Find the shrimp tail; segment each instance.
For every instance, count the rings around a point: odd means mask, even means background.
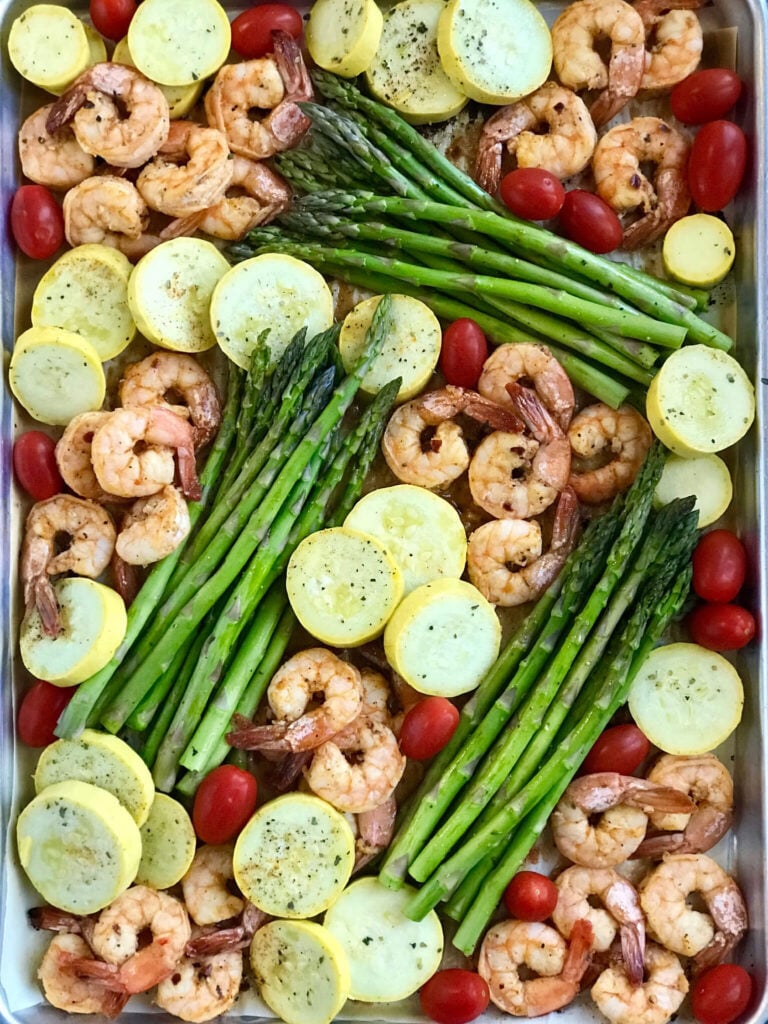
[[[313,753],[311,749],[291,753],[281,759],[272,772],[270,778],[270,782],[275,790],[279,793],[283,793],[293,789],[301,776],[304,769],[312,759]]]
[[[644,786],[635,791],[630,788],[629,792],[624,796],[622,802],[628,805],[642,809],[648,813],[652,811],[670,813],[691,813],[695,806],[692,800],[685,794],[671,787],[657,786],[648,789]]]
[[[88,958],[62,950],[56,955],[60,966],[80,977],[93,979],[99,982],[106,988],[116,993],[126,994],[126,989],[121,980],[118,966],[100,960]]]
[[[61,624],[58,606],[54,590],[47,576],[39,576],[31,584],[31,599],[27,601],[28,607],[34,606],[37,610],[44,630],[47,636],[57,637],[61,631]]]
[[[288,101],[312,100],[314,96],[313,86],[299,46],[294,38],[287,32],[280,30],[275,30],[271,33],[274,50],[275,61],[285,88],[285,96]]]
[[[78,915],[67,912],[54,907],[45,905],[31,908],[27,912],[27,916],[30,926],[36,930],[71,933],[80,934],[83,918]]]
[[[631,984],[637,986],[643,982],[644,970],[645,925],[642,921],[623,924],[620,929],[620,937],[622,957],[627,975]]]
[[[164,241],[173,238],[190,236],[194,233],[207,214],[207,210],[203,210],[185,217],[177,218],[173,220],[161,230],[159,237]]]
[[[227,951],[236,951],[247,947],[256,931],[270,920],[270,916],[248,901],[242,913],[239,924],[226,928],[212,928],[190,940],[185,947],[185,956],[191,959],[208,956]]]
[[[111,564],[112,576],[115,588],[127,607],[131,605],[139,591],[141,584],[140,578],[136,566],[127,562],[115,552],[112,557]]]
[[[474,171],[475,180],[484,190],[492,195],[496,193],[500,183],[502,163],[502,143],[496,141],[492,143],[486,142],[478,147]]]
[[[177,449],[179,481],[181,489],[185,497],[192,501],[199,501],[203,494],[197,476],[193,443],[188,446],[182,446]]]
[[[588,919],[581,918],[576,920],[571,931],[569,942],[569,947],[562,973],[564,978],[576,984],[580,982],[590,964],[592,957],[592,944],[594,940],[594,932],[592,924]]]
[[[53,134],[66,124],[69,123],[86,102],[87,96],[86,88],[82,85],[75,83],[52,105],[46,120],[46,129],[49,134]]]
[[[574,546],[580,522],[579,515],[579,500],[573,488],[568,486],[561,492],[556,509],[550,548],[555,550],[565,558],[570,552]]]
[[[237,749],[266,751],[272,753],[292,753],[287,731],[288,727],[286,723],[277,723],[258,726],[247,720],[237,723],[234,730],[227,734],[227,742]],[[235,718],[242,719],[239,715]]]
[[[514,410],[519,416],[537,441],[543,443],[552,438],[562,435],[561,429],[549,412],[532,389],[524,387],[516,382],[506,383],[506,390],[509,395]]]

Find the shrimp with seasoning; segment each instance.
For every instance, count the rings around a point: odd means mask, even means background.
[[[116,533],[112,519],[103,507],[94,502],[62,494],[37,503],[30,509],[26,521],[20,563],[20,568],[26,611],[37,608],[45,633],[56,637],[60,631],[59,610],[50,577],[66,572],[95,579],[108,567],[114,549]],[[65,534],[70,538],[69,546],[57,551],[57,544]]]
[[[239,994],[243,976],[243,957],[241,952],[236,950],[226,950],[208,956],[195,958],[183,957],[170,975],[159,983],[154,999],[157,1005],[180,1019],[197,1024],[211,1020],[231,1009]]]
[[[549,412],[563,431],[567,430],[572,418],[575,405],[575,398],[571,382],[562,366],[546,346],[532,343],[500,344],[485,362],[478,383],[478,390],[481,395],[506,408],[511,408],[511,399],[507,390],[507,383],[518,383],[533,388],[542,404]]]
[[[652,442],[652,432],[646,420],[632,406],[621,406],[617,411],[602,403],[597,403],[581,410],[574,418],[568,430],[568,438],[574,458],[574,467],[569,478],[569,484],[574,489],[580,500],[588,504],[597,504],[611,500],[616,495],[628,489],[637,475]]]
[[[135,407],[154,406],[166,408],[178,416],[189,417],[193,427],[193,437],[195,449],[199,449],[209,442],[218,429],[221,419],[221,407],[214,383],[210,376],[191,355],[166,351],[156,351],[144,359],[127,367],[119,386],[120,403],[125,407]],[[179,405],[178,398],[184,403]]]
[[[243,898],[229,891],[228,884],[234,879],[233,860],[233,848],[232,844],[212,845],[199,846],[187,872],[181,880],[184,902],[191,918],[198,925],[211,925],[236,917],[242,913],[245,903]]]
[[[168,102],[161,89],[135,68],[110,62],[94,64],[80,75],[66,92],[53,104],[46,122],[49,133],[53,133],[63,125],[71,122],[78,143],[85,152],[101,158],[115,167],[128,168],[140,167],[155,155],[168,136],[170,125]]]
[[[148,208],[135,186],[128,180],[112,175],[102,175],[87,178],[66,193],[63,202],[64,230],[68,243],[73,246],[92,243],[105,245],[120,251],[130,259],[138,259],[158,243],[159,239],[146,233],[149,220]]]
[[[569,944],[551,927],[543,923],[507,920],[492,926],[483,940],[479,955],[478,972],[489,986],[491,1000],[502,1011],[516,1016],[535,1017],[554,1012],[569,1004],[579,992],[579,984],[589,963],[593,929],[587,920],[575,921]],[[538,976],[522,980],[521,971],[523,967]]]
[[[553,60],[557,75],[563,85],[575,90],[603,90],[589,109],[594,123],[599,128],[616,115],[639,90],[645,66],[645,29],[640,16],[626,0],[576,0],[561,13],[552,26]],[[607,68],[596,46],[604,39],[610,40],[611,49]]]
[[[207,209],[223,197],[232,179],[233,165],[226,136],[215,128],[205,127],[190,121],[173,121],[168,137],[152,160],[142,170],[136,182],[138,190],[150,208],[173,217],[184,217]]]
[[[306,781],[312,791],[342,812],[361,814],[379,807],[391,797],[406,767],[406,759],[399,749],[397,739],[391,729],[377,722],[363,722],[353,730],[345,730],[343,739],[337,736],[318,747],[305,774]]]
[[[645,948],[646,978],[638,984],[631,981],[621,966],[613,965],[601,973],[591,989],[591,996],[601,1013],[613,1024],[667,1024],[681,1006],[689,987],[685,974],[678,958],[675,954],[649,941]]]
[[[94,472],[91,460],[91,447],[94,433],[107,421],[110,413],[101,411],[88,411],[75,416],[68,424],[56,445],[55,456],[58,469],[65,484],[79,496],[97,502],[115,501],[120,499],[107,493],[99,484]]]
[[[72,959],[88,960],[93,955],[85,939],[74,933],[65,933],[54,936],[43,957],[37,973],[46,999],[51,1005],[68,1013],[91,1014],[102,1014],[111,1019],[117,1018],[129,999],[129,994],[118,985],[116,990],[109,987],[109,983],[78,974],[70,965]]]
[[[124,497],[144,497],[154,494],[174,480],[174,450],[177,456],[182,492],[192,500],[199,500],[201,493],[196,473],[192,427],[188,422],[167,409],[155,406],[118,409],[111,413],[108,420],[95,432],[92,443],[92,464],[99,484],[107,491]]]
[[[502,108],[484,123],[479,143],[475,166],[475,177],[481,187],[492,194],[498,189],[501,173],[503,145],[515,157],[518,167],[530,167],[546,169],[560,179],[568,178],[584,169],[591,159],[597,140],[597,133],[586,105],[572,90],[552,82],[546,82],[536,91],[521,101]],[[548,129],[543,134],[539,131],[544,125]]]
[[[470,580],[489,602],[502,607],[513,607],[535,599],[555,580],[574,544],[579,521],[577,499],[572,489],[566,488],[559,497],[549,551],[543,555],[541,528],[537,522],[517,519],[498,519],[482,525],[470,534],[467,552],[467,568]]]
[[[115,549],[118,556],[127,564],[144,566],[158,561],[175,551],[190,532],[191,523],[187,504],[180,492],[173,486],[167,485],[155,494],[137,500],[126,513],[116,540]]]
[[[714,846],[730,828],[733,816],[733,781],[727,769],[713,753],[688,756],[662,755],[648,774],[648,780],[682,791],[693,800],[695,807],[691,814],[677,814],[654,812],[650,815],[650,822],[655,829],[664,830],[662,834],[646,838],[636,852],[636,856],[657,858],[666,853],[702,853]]]
[[[593,929],[592,948],[600,953],[609,950],[618,931],[620,936],[623,961],[633,983],[639,984],[643,977],[643,953],[645,942],[645,917],[640,905],[638,894],[633,885],[612,868],[588,868],[576,866],[565,869],[557,878],[558,900],[551,918],[559,931],[567,938],[579,919],[589,919]],[[603,906],[595,905],[594,901],[599,901]]]
[[[670,226],[686,214],[691,203],[686,170],[690,146],[682,134],[657,117],[638,117],[625,124],[617,125],[598,140],[592,162],[597,194],[619,214],[640,209],[643,215],[624,229],[622,246],[626,249],[635,249],[651,243],[663,235]],[[642,171],[642,165],[651,164],[656,168],[651,182]]]
[[[644,92],[652,93],[666,91],[695,71],[699,63],[703,47],[703,35],[701,25],[695,11],[704,0],[637,0],[633,5],[643,21],[646,32],[646,64],[640,88]]]
[[[281,753],[292,753],[315,749],[353,722],[360,712],[363,696],[360,674],[357,668],[341,659],[325,648],[311,648],[297,653],[282,665],[271,679],[267,691],[267,699],[271,710],[277,721],[268,725],[258,726],[236,714],[233,720],[236,729],[226,737],[230,745],[240,749],[255,749]]]
[[[620,864],[635,852],[645,835],[649,814],[654,810],[683,814],[692,804],[684,793],[656,782],[609,772],[582,776],[570,783],[554,811],[551,820],[553,839],[561,854],[578,865],[597,868],[610,867]],[[600,815],[599,821],[594,821],[595,815]]]
[[[94,174],[95,166],[94,157],[85,152],[78,142],[70,126],[64,125],[53,133],[48,132],[46,123],[53,104],[49,104],[36,111],[25,120],[18,134],[18,149],[23,174],[32,181],[56,190],[68,190]]]
[[[447,486],[459,477],[470,465],[470,455],[460,426],[453,420],[461,413],[488,424],[498,430],[517,430],[522,425],[516,416],[496,403],[469,389],[449,385],[444,388],[429,392],[398,407],[389,419],[381,444],[385,460],[393,474],[401,481],[433,489]]]
[[[214,926],[202,927],[193,929],[193,936],[185,947],[185,956],[192,959],[227,951],[241,950],[249,946],[255,932],[270,920],[270,916],[249,902],[245,902],[243,911],[234,922],[228,921],[221,927]]]
[[[696,974],[713,966],[725,959],[747,930],[747,911],[741,891],[732,877],[709,856],[701,854],[671,854],[649,874],[640,886],[640,902],[647,916],[649,929],[657,940],[675,953],[693,957],[693,967]],[[693,909],[688,902],[688,897],[697,892],[704,901],[707,913]]]
[[[506,385],[514,412],[520,416],[533,436],[529,438],[526,434],[496,431],[484,439],[475,451],[469,467],[469,485],[474,502],[491,515],[500,518],[526,519],[542,513],[555,501],[568,484],[571,459],[570,445],[566,436],[533,391],[514,383]]]
[[[288,33],[277,31],[273,33],[274,54],[236,64],[223,65],[205,97],[205,107],[208,123],[225,134],[232,152],[247,159],[259,161],[290,148],[296,144],[309,128],[311,122],[298,106],[298,102],[313,99],[312,85],[298,45]],[[253,110],[271,111],[260,120],[252,117]]]

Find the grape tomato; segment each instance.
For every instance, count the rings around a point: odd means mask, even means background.
[[[747,567],[747,555],[745,547],[735,534],[725,529],[716,529],[704,535],[699,541],[693,553],[693,578],[692,583],[695,593],[704,600],[718,602],[730,602],[735,598],[745,583]]]
[[[446,697],[430,696],[418,702],[410,708],[404,718],[399,737],[400,749],[406,756],[416,760],[424,760],[432,757],[448,743],[454,732],[459,720],[459,710]]]
[[[129,26],[137,8],[136,0],[90,0],[89,12],[92,23],[99,33],[106,38],[116,42],[120,40],[127,34]]]
[[[584,190],[575,189],[567,192],[559,216],[559,228],[565,236],[594,253],[608,253],[620,246],[623,238],[623,231],[620,220],[611,207],[598,196]]]
[[[650,752],[650,743],[642,731],[634,724],[622,724],[606,728],[592,747],[581,767],[580,774],[589,774],[605,772],[614,772],[624,775],[633,775],[638,769]]]
[[[747,609],[735,604],[713,602],[704,604],[693,610],[688,617],[687,624],[693,641],[703,647],[719,652],[741,649],[755,637],[756,623],[753,615]]]
[[[29,746],[36,748],[44,747],[56,740],[54,731],[60,716],[78,687],[60,687],[45,681],[35,681],[28,691],[23,696],[17,718],[17,728],[19,739]]]
[[[670,106],[675,117],[686,125],[697,125],[723,117],[737,102],[743,90],[743,82],[735,72],[724,68],[712,68],[694,72],[675,86],[670,95]]]
[[[691,194],[698,208],[705,212],[717,212],[727,206],[737,193],[746,168],[747,154],[747,141],[743,132],[735,123],[725,120],[717,120],[706,123],[701,127],[692,144],[688,164],[688,177]]]
[[[490,997],[487,982],[475,972],[459,968],[450,968],[436,972],[420,990],[420,1001],[422,1010],[427,1017],[442,1024],[464,1024],[475,1019],[484,1012],[488,1005]]]
[[[253,814],[257,800],[257,783],[253,775],[235,766],[226,764],[212,770],[202,781],[195,795],[192,818],[196,834],[203,842],[214,844],[224,843],[236,837]]]
[[[10,212],[10,221],[12,234],[20,250],[31,258],[44,260],[51,258],[64,242],[64,222],[61,208],[51,192],[42,185],[22,185],[16,192],[12,200]]]
[[[749,973],[741,966],[730,964],[720,964],[701,974],[693,983],[691,990],[691,1003],[694,1016],[702,1024],[730,1024],[745,1011],[751,998],[753,982]]]
[[[514,876],[506,888],[503,899],[506,909],[513,918],[524,921],[537,922],[546,920],[555,909],[558,898],[558,887],[546,876],[534,871],[521,871]]]
[[[503,178],[500,187],[500,195],[506,206],[519,217],[530,220],[548,220],[556,216],[561,210],[565,197],[565,191],[559,179],[549,171],[539,168],[530,167],[513,170]]]
[[[488,356],[488,345],[485,334],[477,323],[469,318],[460,318],[449,325],[443,333],[440,361],[440,368],[448,384],[469,388],[476,388],[484,363]]]
[[[35,501],[42,501],[63,491],[64,485],[57,466],[55,455],[56,442],[42,431],[32,430],[19,435],[14,444],[12,457],[14,473],[19,484]]]
[[[260,58],[273,51],[274,47],[271,32],[281,30],[298,39],[303,31],[303,18],[296,8],[287,4],[275,3],[264,3],[251,8],[238,15],[232,23],[232,47],[241,56],[247,59]]]

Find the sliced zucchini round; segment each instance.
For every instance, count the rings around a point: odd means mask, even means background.
[[[221,279],[213,293],[210,312],[213,331],[220,347],[231,360],[244,369],[249,367],[252,350],[263,333],[267,332],[266,341],[275,360],[281,355],[291,339],[301,328],[306,327],[309,338],[330,327],[333,322],[333,300],[331,292],[321,274],[308,264],[291,256],[279,254],[265,254],[245,261],[231,268]]]
[[[50,785],[73,778],[96,785],[113,794],[128,811],[140,827],[146,822],[155,797],[154,783],[148,767],[137,753],[119,737],[87,728],[77,739],[60,739],[46,747],[41,754],[34,776],[35,791],[39,793]]]
[[[147,818],[140,828],[142,847],[141,859],[135,880],[136,884],[142,884],[157,889],[166,889],[178,883],[188,870],[194,857],[196,848],[196,836],[189,814],[179,802],[160,792],[155,795]]]
[[[86,69],[98,63],[107,61],[107,51],[105,42],[102,36],[89,24],[83,22],[83,27],[86,33],[88,48],[88,57]],[[49,87],[48,90],[56,95],[60,95],[70,87],[74,79],[69,81],[54,89]]]
[[[734,262],[736,249],[732,232],[726,223],[718,217],[701,213],[681,218],[668,229],[663,242],[662,253],[665,269],[674,278],[689,285],[701,287],[711,287],[720,282],[730,270]]]
[[[350,826],[342,815],[322,799],[308,794],[290,793],[269,802],[258,809],[239,835],[232,855],[235,880],[243,895],[267,914],[294,919],[311,918],[324,911],[337,898],[349,879],[354,862],[354,839]]]
[[[84,25],[67,6],[56,4],[38,4],[29,7],[15,19],[11,26],[8,38],[8,54],[13,65],[22,76],[34,84],[55,94],[63,91],[89,65],[89,44]]]
[[[701,455],[685,458],[672,454],[667,459],[654,495],[654,504],[658,507],[665,505],[677,498],[696,495],[696,507],[699,513],[698,527],[703,528],[710,525],[722,516],[732,501],[733,489],[731,475],[724,461],[716,455]]]
[[[351,883],[325,915],[324,925],[339,941],[349,961],[351,976],[349,998],[365,1002],[393,1002],[405,998],[419,989],[439,967],[444,947],[442,927],[435,911],[430,911],[422,920],[415,922],[405,916],[404,909],[417,890],[407,885],[396,891],[385,888],[374,878],[362,878]]]
[[[231,28],[225,9],[217,0],[143,0],[130,23],[128,34],[129,47],[137,68],[155,83],[170,86],[183,86],[197,83],[216,72],[228,57],[231,41]]]
[[[316,0],[311,8],[305,30],[306,43],[310,55],[317,65],[342,77],[354,77],[367,69],[373,60],[380,40],[384,18],[374,0]]]
[[[191,84],[178,86],[169,86],[156,83],[163,93],[168,104],[170,120],[186,117],[194,107],[200,97],[205,82],[201,80]],[[116,44],[112,58],[113,62],[136,67],[128,45],[128,38],[125,37]]]
[[[63,328],[81,336],[94,347],[102,361],[107,361],[125,349],[135,336],[136,328],[127,300],[128,283],[132,268],[128,259],[116,249],[98,244],[86,244],[67,251],[45,273],[34,292],[32,303],[31,319],[34,326]]]
[[[140,830],[129,813],[112,794],[103,789],[79,780],[69,780],[49,786],[34,798],[22,811],[18,819],[16,831],[20,862],[36,890],[53,906],[72,913],[91,914],[103,909],[130,885],[136,875],[141,855]]]
[[[58,327],[31,327],[17,338],[9,368],[9,384],[12,392],[21,405],[37,420],[52,425],[66,425],[79,413],[99,409],[104,401],[106,386],[104,371],[98,353],[90,342],[71,331]]]
[[[361,645],[379,635],[403,596],[403,578],[396,561],[382,543],[373,536],[343,527],[335,527],[313,533],[299,544],[290,559],[286,573],[286,587],[288,598],[297,617],[306,630],[322,642],[339,647]]]
[[[250,955],[251,964],[262,1000],[287,1024],[330,1024],[345,1003],[349,993],[350,973],[345,954],[338,940],[324,927],[313,922],[276,920],[268,923],[256,932],[251,944]]]

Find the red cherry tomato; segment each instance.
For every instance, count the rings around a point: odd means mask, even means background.
[[[287,4],[275,3],[264,3],[246,10],[235,18],[232,24],[232,48],[246,59],[258,58],[273,51],[274,47],[271,32],[277,30],[285,31],[296,40],[301,36],[303,29],[303,19],[297,9]]]
[[[487,984],[484,979],[474,972],[459,968],[452,968],[439,971],[430,978],[419,992],[422,1011],[427,1016],[440,1024],[464,1024],[475,1019],[484,1012],[488,1005],[490,996]]]
[[[476,322],[469,318],[460,318],[449,325],[443,333],[440,361],[440,367],[448,384],[470,388],[476,387],[484,363],[488,356],[488,346],[485,334]]]
[[[418,702],[406,714],[402,724],[399,739],[400,750],[408,757],[418,760],[431,758],[445,746],[453,735],[459,720],[459,711],[448,699],[437,696],[430,696]]]
[[[56,740],[54,730],[61,714],[78,687],[59,687],[44,681],[36,681],[26,693],[23,698],[18,712],[17,729],[20,740],[31,747],[44,747]]]
[[[518,216],[530,220],[547,220],[556,216],[561,210],[565,197],[565,191],[559,179],[549,171],[533,167],[513,170],[503,178],[500,187],[501,198],[507,207]]]
[[[35,185],[22,185],[16,192],[11,203],[10,220],[12,233],[19,248],[28,256],[34,259],[48,259],[60,248],[64,240],[64,226],[62,210],[53,195],[46,187]]]
[[[621,222],[611,207],[595,194],[578,189],[567,192],[559,217],[559,226],[564,235],[594,253],[606,253],[614,250],[621,244],[623,236]]]
[[[18,482],[35,501],[42,501],[63,491],[64,487],[55,458],[55,442],[47,435],[39,431],[33,430],[20,435],[15,441],[13,449],[13,469]]]
[[[712,68],[695,72],[677,84],[670,93],[670,105],[673,113],[681,122],[691,125],[697,125],[720,118],[727,113],[740,97],[743,87],[743,82],[735,72],[722,68]]]
[[[698,543],[693,554],[693,588],[696,594],[704,600],[718,602],[730,602],[739,593],[745,581],[747,565],[746,549],[735,534],[725,529],[718,529],[705,534]]]
[[[131,21],[136,11],[137,7],[135,0],[90,0],[89,12],[91,20],[95,28],[105,37],[116,42],[122,39],[127,33]]]
[[[688,177],[691,194],[698,208],[706,212],[715,212],[724,208],[736,195],[745,171],[747,156],[747,142],[743,131],[735,124],[726,120],[716,120],[703,125],[692,143],[688,166]]]
[[[253,775],[233,765],[223,765],[212,770],[200,784],[194,799],[192,818],[196,834],[204,843],[219,844],[231,840],[240,832],[255,810],[257,798],[257,782]]]
[[[523,871],[517,873],[508,884],[503,897],[504,903],[509,914],[516,919],[533,922],[543,921],[551,915],[555,908],[558,898],[558,887],[547,877],[535,871]]]
[[[730,964],[720,964],[700,975],[693,984],[691,991],[692,1010],[695,1017],[701,1024],[729,1024],[742,1014],[748,1005],[751,997],[753,981],[749,973],[741,966]]]
[[[756,630],[755,618],[748,610],[738,605],[725,603],[705,603],[694,610],[688,617],[687,624],[694,642],[706,648],[720,652],[741,649],[754,638]]]
[[[614,772],[624,775],[632,775],[649,754],[650,744],[647,738],[635,724],[625,724],[609,727],[603,732],[592,747],[581,768],[581,774],[588,774],[606,772]]]

